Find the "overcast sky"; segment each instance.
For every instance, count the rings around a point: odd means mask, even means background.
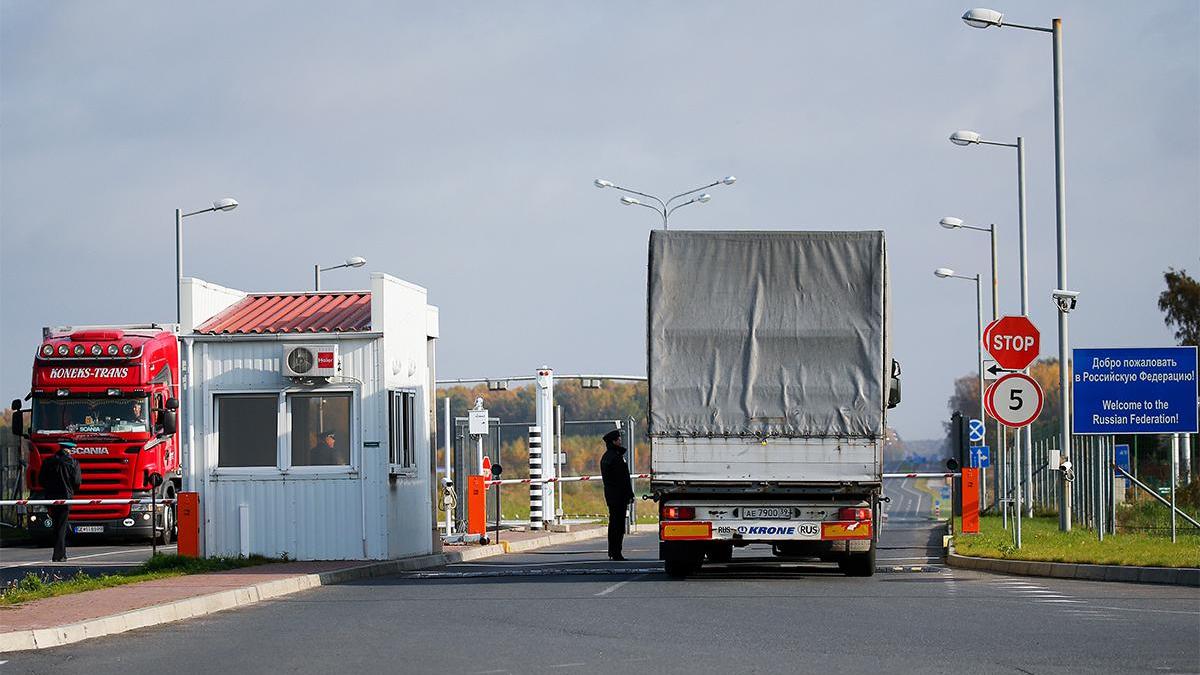
[[[174,321],[173,209],[196,210],[225,195],[241,201],[237,211],[198,216],[186,221],[186,274],[244,290],[304,290],[314,265],[365,255],[368,267],[324,274],[325,288],[366,289],[369,271],[383,271],[425,286],[442,313],[439,377],[529,373],[544,362],[562,372],[644,373],[646,243],[656,214],[618,204],[618,192],[593,188],[595,177],[666,196],[732,173],[739,181],[671,217],[677,229],[884,229],[889,243],[895,356],[903,363],[905,401],[888,419],[905,439],[939,437],[954,377],[975,370],[975,302],[971,283],[934,278],[933,268],[988,272],[987,236],[937,227],[942,215],[1000,227],[1001,313],[1018,313],[1015,153],[1004,148],[952,146],[947,134],[966,127],[998,140],[1027,139],[1031,303],[1047,355],[1056,354],[1054,195],[1050,36],[1016,29],[971,30],[960,21],[964,3],[511,2],[507,3],[55,2],[0,0],[0,389],[6,400],[26,394],[42,325]],[[1048,25],[1053,16],[1064,17],[1069,285],[1082,293],[1069,336],[1076,347],[1173,345],[1155,301],[1167,266],[1200,270],[1200,2],[1023,2],[1008,0],[996,7],[1017,23]]]

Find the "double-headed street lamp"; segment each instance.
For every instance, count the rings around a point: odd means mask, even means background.
[[[592,183],[598,188],[611,188],[650,199],[656,201],[657,205],[647,203],[635,198],[626,196],[621,197],[620,202],[626,206],[637,205],[652,209],[662,217],[664,230],[668,229],[668,219],[671,213],[684,206],[695,203],[706,203],[711,200],[711,195],[703,193],[687,201],[671,206],[676,200],[719,185],[733,185],[737,180],[735,176],[727,176],[709,184],[678,194],[664,201],[659,197],[617,185],[607,180],[598,178]]]
[[[1063,99],[1062,18],[1053,18],[1050,28],[1018,24],[1006,21],[1000,11],[984,8],[975,8],[963,13],[962,20],[969,26],[982,29],[993,27],[1010,27],[1052,34],[1054,128],[1055,134],[1056,216],[1057,244],[1057,290],[1067,291],[1066,259],[1067,253],[1065,203],[1065,165]],[[1070,397],[1068,321],[1066,316],[1073,304],[1060,303],[1058,316],[1059,342],[1060,391],[1061,401],[1060,428],[1061,459],[1066,462],[1071,454]],[[1059,511],[1060,530],[1071,531],[1071,483],[1066,480],[1065,472],[1062,472]]]
[[[985,414],[984,397],[984,380],[982,338],[982,289],[980,275],[969,276],[956,274],[953,269],[945,268],[936,268],[933,274],[940,278],[956,278],[975,282],[977,293],[977,338],[976,343],[977,349],[980,420],[984,418]],[[980,503],[986,502],[985,481],[980,480]],[[986,443],[986,435],[982,443]]]
[[[183,213],[180,209],[176,209],[175,214],[176,236],[177,280],[177,321],[182,331],[182,289],[183,267],[183,248],[182,227],[184,218],[204,213],[216,211],[231,211],[238,206],[237,200],[230,198],[224,198],[214,201],[212,207],[187,213]]]
[[[357,256],[347,258],[343,264],[336,265],[329,267],[323,268],[318,264],[314,266],[314,291],[320,291],[321,272],[326,271],[343,268],[356,268],[364,266],[367,263],[367,259]]]
[[[990,235],[991,255],[992,321],[998,320],[998,289],[996,232],[994,223],[985,228],[964,224],[961,218],[951,217],[944,217],[938,222],[942,227],[950,230],[963,229],[984,232]],[[997,449],[1002,452],[1005,444],[1003,430],[1000,421],[996,419],[996,432],[995,439],[998,444]],[[986,415],[981,407],[980,419],[982,423],[986,421]],[[998,487],[995,493],[1000,494],[1002,490]],[[996,473],[997,478],[1002,474]]]
[[[978,132],[967,130],[960,130],[953,133],[948,140],[958,146],[986,145],[1015,148],[1017,156],[1020,280],[1021,315],[1029,317],[1028,299],[1027,229],[1026,212],[1026,192],[1024,142],[1022,137],[1018,136],[1015,143],[1008,143],[985,140]],[[1016,430],[1018,444],[1023,455],[1024,467],[1024,497],[1029,517],[1033,516],[1032,481],[1032,448],[1031,429]]]

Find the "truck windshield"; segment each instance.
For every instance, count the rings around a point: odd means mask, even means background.
[[[32,408],[32,430],[38,433],[96,432],[148,432],[147,400],[134,398],[100,398],[94,399],[35,399]]]

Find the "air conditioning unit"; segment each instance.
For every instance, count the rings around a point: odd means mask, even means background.
[[[309,345],[283,345],[283,373],[286,377],[295,378],[327,378],[337,375],[341,366],[337,344]]]

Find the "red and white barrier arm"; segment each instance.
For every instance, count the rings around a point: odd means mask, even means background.
[[[487,486],[496,485],[523,484],[542,484],[564,482],[602,480],[602,476],[596,475],[594,476],[568,476],[544,479],[512,479],[490,480],[485,481]],[[630,477],[636,479],[647,479],[651,477],[650,474],[635,474]]]
[[[961,474],[955,472],[945,472],[941,473],[923,472],[916,473],[887,473],[881,474],[883,478],[934,478],[957,477]]]
[[[152,500],[148,499],[26,499],[22,500],[0,500],[0,506],[10,506],[15,505],[19,506],[28,505],[56,506],[67,505],[114,505],[137,504],[167,504],[176,503],[175,499]]]

